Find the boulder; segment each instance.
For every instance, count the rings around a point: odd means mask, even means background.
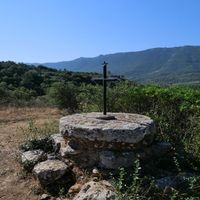
[[[77,164],[77,165],[85,168],[86,166],[87,168],[94,167],[99,161],[99,152],[95,149],[96,150],[89,149],[91,150],[74,150],[68,143],[66,147],[67,148],[62,148],[60,151],[61,158],[62,157],[65,161],[65,159],[73,161],[71,163]]]
[[[59,179],[63,176],[64,176],[67,171],[68,171],[68,167],[64,162],[57,160],[49,160],[39,163],[34,167],[33,172],[34,174],[39,180],[42,185],[47,185],[54,182]]]
[[[107,169],[119,169],[121,167],[129,168],[129,167],[133,166],[134,160],[137,158],[135,153],[133,152],[121,152],[105,151],[101,151],[99,154],[100,159],[99,162],[99,167]]]
[[[167,142],[158,142],[156,143],[151,143],[153,144],[149,146],[138,151],[136,151],[137,156],[139,157],[141,161],[148,161],[149,159],[156,160],[158,158],[160,158],[171,152],[172,152],[172,147],[171,143]]]
[[[192,177],[196,177],[196,175],[192,173],[187,173],[181,172],[183,173],[180,173],[175,176],[168,176],[158,179],[155,181],[155,185],[157,188],[162,190],[168,187],[171,187],[176,189],[180,187],[181,187],[181,185],[188,182],[188,180],[192,178]]]
[[[23,166],[26,170],[31,171],[35,165],[39,162],[46,160],[47,158],[46,153],[45,155],[44,151],[40,150],[31,150],[29,151],[23,152],[21,156],[21,161]]]
[[[146,162],[147,161],[150,159],[154,159],[154,160],[165,155],[169,152],[171,151],[172,145],[169,143],[165,142],[161,142],[159,143],[153,143],[151,146],[147,147],[144,148],[140,150],[124,151],[110,151],[112,150],[100,151],[99,154],[99,167],[107,169],[119,169],[120,167],[129,168],[133,166],[135,160],[138,158],[142,161]]]
[[[62,136],[61,134],[54,134],[52,135],[51,136],[52,141],[53,145],[53,148],[54,152],[58,153],[59,152],[61,148],[65,147],[65,140]]]
[[[115,200],[116,198],[116,194],[112,186],[109,182],[103,180],[98,182],[91,181],[83,185],[80,191],[73,199],[74,200]]]
[[[60,155],[63,157],[70,157],[71,156],[80,154],[81,152],[72,148],[67,141],[66,145],[61,147],[60,150]]]

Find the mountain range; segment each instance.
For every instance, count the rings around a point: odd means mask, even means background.
[[[67,61],[51,63],[39,63],[45,66],[54,68],[59,69],[65,69],[71,71],[94,72],[101,72],[102,69],[101,64],[104,61],[108,62],[108,66],[109,70],[112,74],[118,75],[122,75],[129,79],[133,80],[137,82],[146,83],[173,84],[200,84],[200,46],[182,46],[184,47],[162,48],[157,48],[149,49],[142,51],[117,53],[104,55],[100,55],[96,57],[90,58],[86,58],[82,57],[71,61]],[[34,65],[39,65],[38,63]]]

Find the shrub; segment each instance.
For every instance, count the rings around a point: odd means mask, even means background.
[[[68,109],[69,112],[74,112],[79,109],[78,94],[78,89],[73,83],[69,82],[65,83],[66,82],[56,82],[58,83],[54,83],[50,88],[47,95],[51,104],[56,105],[60,108],[63,108]]]
[[[30,121],[27,128],[21,128],[21,130],[24,134],[24,137],[21,145],[20,146],[21,149],[26,151],[29,150],[41,149],[45,151],[46,152],[50,152],[52,149],[53,148],[51,138],[50,136],[53,134],[57,133],[58,131],[57,123],[53,121],[47,122],[40,126],[36,125],[34,121]]]
[[[88,84],[89,85],[83,84],[80,88],[80,92],[78,96],[78,98],[80,102],[80,108],[82,112],[94,112],[94,111],[98,112],[102,110],[102,88],[100,86],[96,85]]]
[[[127,173],[123,168],[119,169],[119,175],[118,179],[115,179],[113,183],[116,190],[117,198],[115,199],[120,200],[125,200],[123,199],[130,200],[136,200],[140,199],[142,200],[151,199],[149,196],[150,191],[152,188],[153,183],[152,181],[145,186],[144,187],[145,177],[142,178],[140,173],[141,169],[139,160],[138,159],[134,161],[133,173],[131,174],[127,174]]]

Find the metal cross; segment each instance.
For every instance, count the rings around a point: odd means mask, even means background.
[[[103,67],[103,77],[101,78],[94,78],[91,80],[98,81],[102,81],[103,83],[103,115],[106,116],[107,116],[107,81],[116,81],[120,79],[116,77],[109,77],[108,79],[107,74],[107,65],[109,64],[104,61],[103,65],[102,63]],[[115,117],[113,117],[109,116],[109,118],[104,118],[106,119],[110,119]]]

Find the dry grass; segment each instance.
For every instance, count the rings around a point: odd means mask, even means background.
[[[26,179],[22,181],[22,177],[18,175],[21,174],[21,168],[16,159],[16,154],[18,145],[27,135],[26,131],[28,128],[30,121],[34,121],[35,124],[42,130],[46,124],[54,122],[58,124],[58,121],[61,116],[61,114],[59,110],[52,108],[42,108],[34,107],[30,108],[26,107],[25,108],[5,107],[1,107],[0,110],[0,199],[3,200],[23,200],[34,200],[39,198],[35,195],[33,191],[35,186],[35,181],[30,177],[26,177]]]
[[[22,107],[18,108],[14,107],[0,107],[0,124],[3,123],[14,122],[31,120],[38,119],[50,119],[60,115],[60,111],[59,110],[54,108],[32,107],[33,108],[26,107]]]

